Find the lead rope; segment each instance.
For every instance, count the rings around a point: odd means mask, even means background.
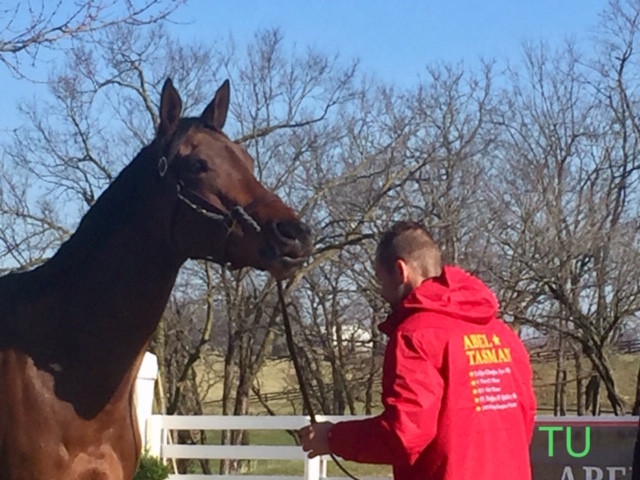
[[[308,411],[310,418],[312,424],[317,423],[316,418],[311,403],[304,376],[302,370],[298,357],[295,351],[295,344],[294,344],[290,321],[288,315],[281,282],[277,281],[278,294],[284,322],[287,344],[295,369],[302,395],[304,407]],[[354,480],[360,480],[346,470],[333,454],[329,454],[338,467],[348,476]]]

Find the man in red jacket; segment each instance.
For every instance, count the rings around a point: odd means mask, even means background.
[[[381,239],[376,254],[376,275],[381,285],[381,296],[392,306],[392,312],[378,328],[389,337],[384,359],[382,397],[384,410],[380,415],[365,419],[335,423],[325,422],[304,427],[299,432],[304,450],[310,458],[331,453],[348,460],[363,463],[392,465],[395,480],[494,480],[503,478],[528,480],[532,478],[529,452],[534,426],[536,403],[528,354],[519,338],[507,324],[497,318],[498,304],[496,297],[482,281],[454,266],[442,266],[439,249],[426,229],[418,223],[398,222]]]

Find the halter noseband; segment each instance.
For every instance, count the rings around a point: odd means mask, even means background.
[[[181,180],[177,181],[177,197],[198,213],[214,221],[223,223],[229,231],[234,221],[238,221],[249,226],[257,233],[261,233],[261,228],[257,222],[247,213],[244,207],[240,206],[236,206],[229,211],[223,211],[208,202],[191,189],[187,188]],[[204,202],[207,208],[203,208],[187,198],[183,192],[183,189],[199,199],[202,202]]]

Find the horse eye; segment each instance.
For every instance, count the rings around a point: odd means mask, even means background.
[[[205,172],[209,169],[208,165],[206,161],[202,159],[192,159],[187,162],[187,169],[189,173],[196,174],[200,174]]]

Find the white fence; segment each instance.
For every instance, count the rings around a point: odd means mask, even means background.
[[[151,454],[166,459],[231,459],[262,460],[298,460],[304,462],[304,474],[300,476],[252,475],[238,475],[214,476],[228,480],[292,480],[296,479],[307,480],[337,480],[343,477],[327,477],[327,466],[330,456],[317,457],[310,460],[300,446],[250,445],[177,445],[169,442],[169,431],[176,430],[297,430],[309,423],[309,418],[302,416],[218,416],[214,415],[186,416],[153,415],[147,420],[146,433],[146,444]],[[172,474],[169,480],[211,480],[213,475],[189,474]],[[318,421],[332,421],[367,418],[363,416],[316,416]],[[388,477],[358,477],[362,480],[388,480]]]

